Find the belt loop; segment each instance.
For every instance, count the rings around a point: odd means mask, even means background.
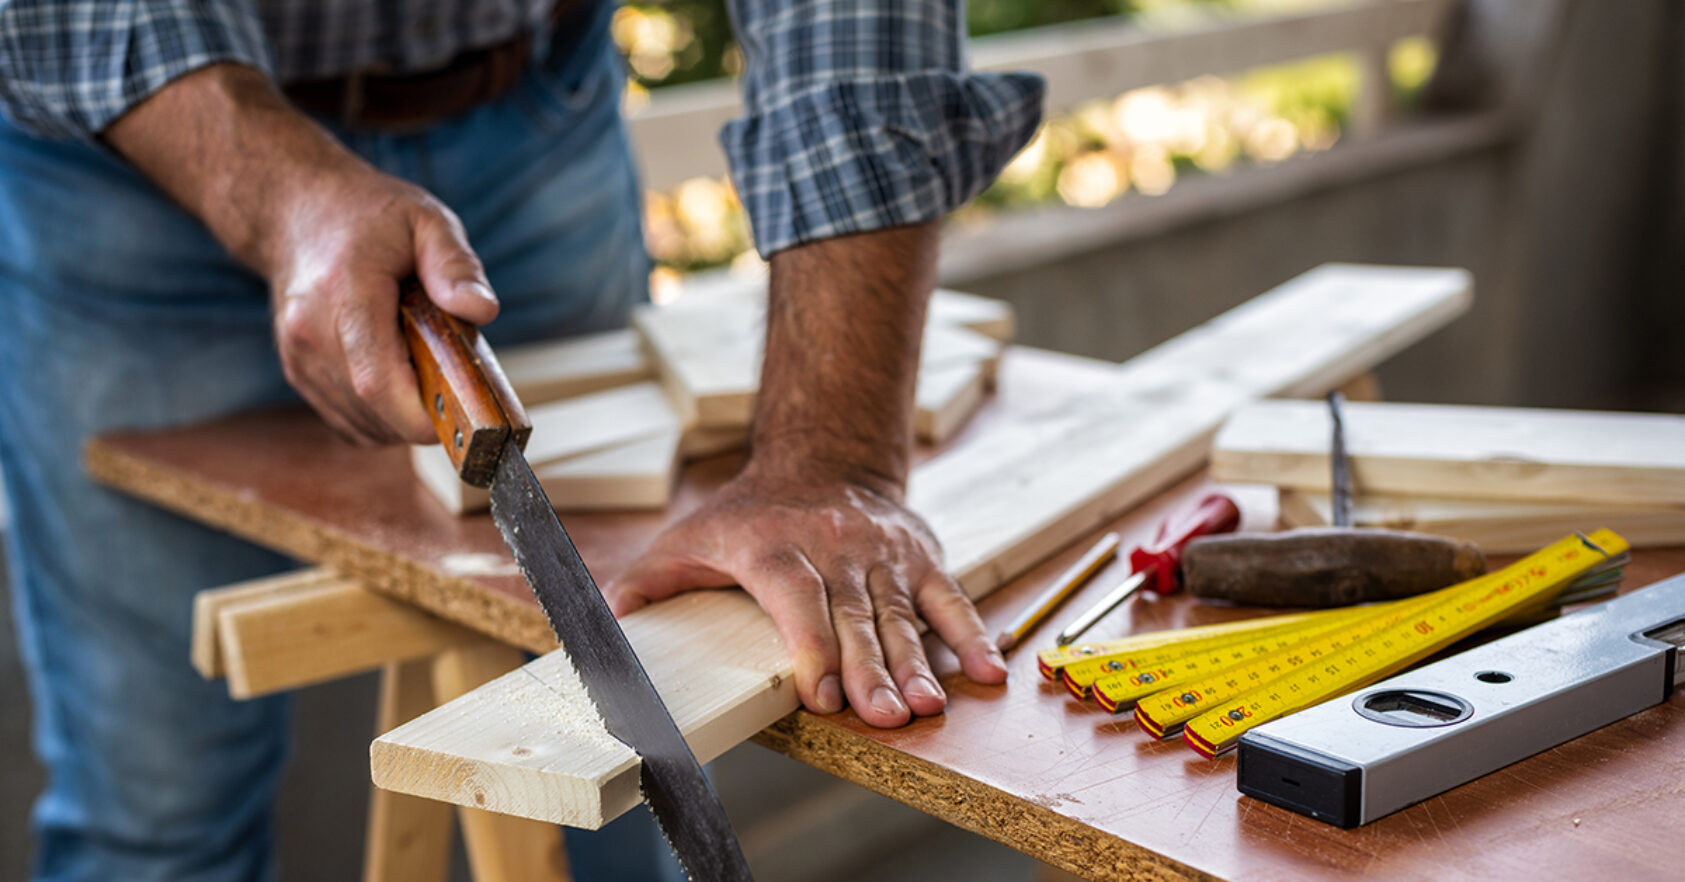
[[[348,128],[355,128],[362,115],[365,102],[364,75],[363,71],[354,71],[344,76],[344,88],[341,96],[340,119],[341,123]]]

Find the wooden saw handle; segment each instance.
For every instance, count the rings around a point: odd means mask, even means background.
[[[506,440],[512,436],[523,450],[531,431],[530,421],[489,346],[475,328],[442,311],[429,299],[419,281],[413,276],[402,283],[400,295],[400,320],[416,373],[424,408],[461,479],[470,486],[487,487],[492,479]]]

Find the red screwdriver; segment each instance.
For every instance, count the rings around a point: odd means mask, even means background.
[[[1172,594],[1181,584],[1179,565],[1183,548],[1196,537],[1236,531],[1240,520],[1240,512],[1234,500],[1226,494],[1213,493],[1203,498],[1191,512],[1168,518],[1161,523],[1151,543],[1136,548],[1129,556],[1133,573],[1104,597],[1100,602],[1077,618],[1058,635],[1056,644],[1063,646],[1072,643],[1093,625],[1144,586],[1162,595]]]

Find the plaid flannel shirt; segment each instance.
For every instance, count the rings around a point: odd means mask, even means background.
[[[1031,135],[1040,118],[1042,83],[1030,74],[970,74],[964,66],[965,22],[961,0],[728,0],[747,61],[744,114],[720,133],[760,251],[766,256],[801,242],[936,219],[981,191]],[[545,21],[549,0],[142,0],[0,0],[0,111],[25,130],[44,137],[90,137],[174,78],[214,62],[231,61],[256,67],[283,82],[334,76],[359,70],[419,71],[442,65],[458,52],[497,43]]]

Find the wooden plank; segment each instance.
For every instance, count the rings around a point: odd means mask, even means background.
[[[463,805],[474,805],[569,826],[597,828],[639,801],[637,756],[605,732],[565,653],[552,652],[380,740],[370,748],[375,785]],[[668,612],[626,629],[632,644],[699,759],[706,762],[741,742],[745,720],[757,730],[789,712],[797,701],[783,643],[755,602],[741,591],[691,592],[661,604]],[[706,647],[706,660],[688,655],[691,646]],[[693,677],[698,663],[708,667],[703,681]],[[512,730],[503,724],[512,713],[521,718]],[[533,806],[537,811],[509,812],[509,806]]]
[[[922,442],[937,444],[947,441],[981,406],[986,389],[985,363],[981,361],[961,362],[943,367],[927,367],[920,372],[916,392],[915,437]]]
[[[947,552],[949,569],[974,598],[982,596],[1198,466],[1209,438],[1227,413],[1257,396],[1280,393],[1306,394],[1340,385],[1468,308],[1469,274],[1460,271],[1331,266],[1314,271],[1118,368],[1109,384],[1005,428],[976,437],[915,469],[908,500],[930,523]],[[575,709],[570,715],[584,720],[589,708],[564,652],[551,652],[461,706],[447,706],[380,738],[370,752],[377,785],[570,825],[594,826],[630,807],[637,774],[634,755],[617,742],[585,757],[583,740],[560,752],[552,733],[555,707],[517,699],[512,693],[543,687]],[[745,595],[710,590],[647,607],[624,618],[621,624],[699,758],[706,760],[795,708],[788,659],[776,629]]]
[[[621,511],[663,508],[670,499],[681,448],[679,431],[665,430],[652,435],[534,467],[534,472],[555,508],[562,511]],[[412,447],[413,462],[418,476],[427,488],[453,514],[469,514],[489,508],[489,491],[462,483],[441,447]]]
[[[1476,542],[1487,554],[1530,553],[1569,533],[1603,527],[1615,530],[1635,547],[1661,547],[1685,545],[1685,507],[1620,506],[1422,498],[1364,494],[1353,500],[1352,521],[1355,526],[1412,530]],[[1328,495],[1282,488],[1280,492],[1280,513],[1286,526],[1319,526],[1332,522],[1332,504]]]
[[[1016,337],[1016,314],[1013,306],[1005,301],[947,289],[937,289],[931,296],[928,311],[927,321],[936,324],[963,328],[989,337],[1002,343],[1010,343]]]
[[[686,461],[714,456],[747,448],[750,440],[750,426],[717,429],[693,427],[685,431],[680,439],[679,452],[680,459]]]
[[[1378,377],[1372,372],[1365,372],[1345,383],[1339,390],[1347,401],[1371,402],[1384,400],[1384,394]]]
[[[218,616],[218,629],[230,695],[241,700],[335,679],[375,668],[390,662],[427,656],[479,638],[467,629],[365,588],[359,581],[328,575],[306,586],[291,585],[223,607]]]
[[[670,306],[641,308],[633,319],[672,403],[688,426],[722,430],[747,426],[752,422],[764,340],[764,293],[751,289],[726,295],[682,299]],[[949,298],[944,309],[926,322],[921,353],[921,372],[964,362],[984,362],[987,381],[992,384],[1004,343],[984,331],[1010,331],[1012,323],[1010,307],[1003,310],[984,298]],[[967,321],[986,330],[974,330],[964,325]]]
[[[636,445],[652,439],[670,439],[675,450],[682,426],[677,413],[658,383],[647,381],[527,408],[534,429],[525,451],[531,466],[544,484],[555,502],[577,492],[580,497],[571,508],[591,507],[587,500],[610,499],[610,509],[649,507],[650,487],[648,480],[629,484],[626,491],[637,496],[637,501],[619,502],[604,496],[598,481],[582,489],[574,486],[581,475],[589,476],[593,467],[606,464],[604,458],[590,458],[585,466],[550,468],[569,460],[632,445],[635,453],[606,459],[622,470],[627,456],[640,455],[650,463],[651,445]],[[411,447],[412,462],[419,480],[447,509],[459,514],[483,510],[490,504],[486,490],[464,485],[443,449],[437,445]],[[652,479],[648,466],[637,477]],[[670,476],[670,466],[656,466]]]
[[[458,811],[472,875],[476,882],[568,882],[571,878],[559,828],[532,820],[499,814],[466,805]],[[483,638],[440,654],[433,662],[432,676],[436,701],[443,705],[511,671],[517,672],[523,657],[519,650]]]
[[[944,546],[950,571],[976,598],[1058,550],[1075,537],[1196,468],[1205,458],[1210,438],[1227,415],[1244,404],[1268,395],[1317,395],[1350,379],[1468,309],[1471,279],[1460,270],[1369,267],[1331,264],[1312,271],[1120,366],[1112,385],[938,457],[913,473],[908,499],[927,519]]]
[[[1353,402],[1344,413],[1354,486],[1361,492],[1429,497],[1524,500],[1623,505],[1685,505],[1685,415]],[[1329,484],[1328,450],[1330,422],[1326,407],[1317,402],[1282,401],[1258,404],[1238,411],[1218,435],[1211,465],[1218,480],[1266,483],[1325,492]]]
[[[676,474],[680,445],[680,432],[673,430],[545,466],[537,474],[553,506],[560,511],[621,511],[663,508],[670,501]]]
[[[450,872],[450,854],[453,843],[453,808],[449,804],[372,787],[368,817],[363,882],[446,882]],[[377,718],[377,736],[435,707],[430,659],[387,663],[382,671]]]
[[[322,585],[338,581],[339,577],[326,568],[307,568],[214,589],[203,590],[195,594],[190,652],[193,666],[206,680],[222,677],[226,671],[219,631],[220,613],[223,609],[253,599],[278,597],[290,593],[310,591]]]
[[[646,307],[634,312],[633,323],[658,374],[684,423],[707,428],[727,428],[747,425],[752,420],[754,391],[758,387],[760,354],[764,333],[764,304],[756,299],[732,299],[697,303],[686,300],[664,307]]]
[[[498,348],[498,359],[517,394],[527,407],[613,388],[653,378],[655,372],[642,351],[635,331],[624,329],[577,337]]]

